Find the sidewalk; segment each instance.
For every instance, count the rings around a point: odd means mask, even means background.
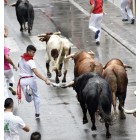
[[[102,29],[106,32],[111,36],[125,47],[135,55],[136,55],[136,24],[130,24],[130,21],[126,22],[122,22],[121,11],[120,9],[111,3],[107,1],[104,1],[104,12],[107,13],[104,17],[102,23]],[[81,0],[68,0],[74,5],[86,15],[89,15],[89,7],[90,9],[89,1]]]

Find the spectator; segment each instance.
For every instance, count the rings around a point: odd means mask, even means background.
[[[33,132],[31,135],[30,140],[41,140],[41,134],[38,132]]]
[[[19,116],[17,116],[13,115],[13,114],[12,110],[13,112],[14,103],[12,99],[11,98],[7,98],[5,101],[4,108],[5,106],[4,115],[4,140],[20,140],[19,137],[18,131],[19,129],[23,129],[24,131],[29,132],[29,128]]]
[[[4,47],[4,74],[9,90],[13,93],[11,94],[16,95],[16,91],[13,90],[13,83],[15,83],[13,74],[12,70],[10,66],[11,64],[13,66],[13,70],[14,68],[17,72],[17,68],[13,62],[9,55],[10,49],[6,47]]]
[[[103,16],[103,0],[90,0],[90,14],[89,25],[89,29],[93,31],[95,33],[96,45],[100,45],[100,41],[101,29],[101,24]]]
[[[18,83],[17,90],[18,99],[21,100],[21,87],[25,97],[26,101],[29,102],[34,101],[35,111],[35,115],[36,119],[38,119],[40,115],[40,99],[38,90],[36,81],[34,75],[34,74],[39,78],[42,80],[48,85],[51,83],[49,80],[40,74],[36,67],[35,61],[33,60],[34,54],[35,56],[36,49],[33,45],[29,45],[26,50],[26,51],[27,52],[22,55],[20,60],[18,64],[19,68],[19,74],[20,78]]]
[[[123,22],[128,21],[128,17],[131,21],[131,24],[134,24],[135,20],[134,21],[134,17],[130,8],[130,6],[131,0],[121,0],[121,8],[122,20]]]

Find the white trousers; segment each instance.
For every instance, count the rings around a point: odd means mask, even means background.
[[[33,99],[34,103],[35,111],[36,114],[40,114],[40,99],[38,91],[37,84],[35,78],[36,77],[31,77],[29,78],[24,78],[20,80],[20,84],[26,100],[27,102],[31,102]],[[26,86],[29,85],[32,90],[32,94],[30,97],[26,92]]]
[[[15,83],[15,82],[12,69],[8,69],[10,70],[4,70],[4,73],[5,79],[8,85],[10,83]]]
[[[98,30],[100,30],[100,34],[99,32],[98,37],[96,40],[97,41],[95,42],[100,41],[101,31],[101,24],[103,16],[103,13],[99,14],[94,14],[92,13],[89,20],[89,29],[93,31],[94,33]]]
[[[134,18],[134,17],[128,3],[128,0],[121,0],[121,10],[122,18],[124,19],[128,19],[129,17],[130,20]]]

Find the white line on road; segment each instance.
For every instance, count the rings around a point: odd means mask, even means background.
[[[18,52],[20,50],[14,38],[10,37],[8,37],[4,39],[4,42],[5,46],[9,48],[10,50],[10,52]]]
[[[91,15],[78,4],[73,0],[69,0],[71,3],[81,11],[87,16]]]

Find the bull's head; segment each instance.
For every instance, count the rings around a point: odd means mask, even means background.
[[[27,3],[29,1],[27,0],[17,0],[17,2],[15,2],[12,4],[9,5],[13,7],[19,6],[18,5],[22,2]]]
[[[61,35],[61,32],[53,32],[55,33],[51,32],[50,33],[42,34],[38,35],[40,41],[44,42],[45,40],[46,42],[47,43],[51,36],[52,35]]]

